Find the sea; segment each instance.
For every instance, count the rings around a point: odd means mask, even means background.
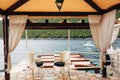
[[[21,39],[18,45],[15,49],[11,54],[12,64],[13,67],[19,63],[20,62],[26,59],[26,52],[31,52],[31,51],[35,53],[35,58],[37,55],[44,54],[59,54],[60,51],[67,51],[69,50],[71,54],[80,54],[84,56],[86,58],[90,59],[92,63],[93,62],[95,64],[99,65],[99,57],[100,59],[99,53],[100,53],[98,49],[94,46],[84,46],[84,44],[88,43],[88,42],[92,44],[93,45],[95,45],[92,39],[71,39],[69,42],[68,39],[28,39],[27,41],[23,39]],[[3,69],[4,67],[4,63],[3,65],[4,61],[3,45],[3,41],[1,38],[0,43],[0,69]],[[117,39],[112,45],[115,50],[118,47],[120,47],[120,39]],[[68,44],[70,44],[69,49],[68,48]]]

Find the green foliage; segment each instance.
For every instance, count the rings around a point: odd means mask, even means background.
[[[86,18],[40,18],[42,19],[38,18],[31,19],[33,22],[38,23],[45,23],[45,20],[48,20],[50,24],[51,23],[59,23],[65,20],[67,20],[69,24],[70,23],[76,23],[83,19],[86,21],[84,22],[88,22],[88,19]]]
[[[120,18],[120,10],[117,10],[116,17],[116,18]]]
[[[68,36],[68,30],[66,29],[58,30],[60,29],[54,29],[52,30],[28,30],[28,38],[67,38]],[[91,37],[91,35],[90,30],[85,30],[73,29],[75,30],[70,30],[71,33],[70,34],[71,38],[86,38]],[[25,34],[24,32],[23,38],[25,38]]]
[[[60,30],[52,29],[54,30],[49,30],[45,29],[47,30],[28,30],[28,38],[66,38],[67,36],[67,30]],[[25,38],[25,34],[24,32],[23,38]]]
[[[120,30],[118,36],[120,39]]]
[[[2,21],[0,21],[0,37],[3,37],[3,32]]]
[[[28,38],[67,38],[68,36],[68,30],[67,29],[57,30],[59,29],[46,30],[48,29],[44,30],[28,30]],[[90,31],[88,28],[87,30],[83,29],[79,30],[81,29],[75,29],[73,30],[74,29],[70,30],[70,37],[73,38],[91,38],[92,36]],[[23,38],[25,38],[25,33],[24,31]],[[118,37],[120,38],[120,31]]]
[[[77,30],[71,30],[71,38],[86,38],[91,37],[91,33],[90,30],[86,29],[88,30],[83,29],[81,30],[75,29]]]

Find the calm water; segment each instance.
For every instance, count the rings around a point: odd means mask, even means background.
[[[67,39],[65,40],[28,40],[27,43],[28,45],[26,49],[26,41],[25,40],[21,40],[16,49],[12,52],[11,57],[12,55],[12,62],[13,66],[17,64],[21,61],[25,59],[26,57],[25,53],[27,49],[27,51],[31,51],[35,52],[35,56],[37,56],[39,54],[52,54],[59,53],[61,51],[68,50],[68,41]],[[85,47],[82,45],[88,42],[91,42],[93,44],[95,43],[90,39],[88,40],[70,40],[70,49],[71,53],[80,53],[83,55],[87,58],[90,58],[99,59],[99,54],[87,54],[83,53],[83,54],[82,53],[82,52],[86,52],[86,53],[90,52],[94,52],[98,51],[96,47]],[[0,40],[0,64],[1,64],[0,67],[0,69],[3,68],[3,45],[3,40]],[[116,48],[116,47],[120,47],[120,41],[119,39],[117,40],[113,43],[113,47]],[[93,61],[94,63],[98,63],[98,61]]]

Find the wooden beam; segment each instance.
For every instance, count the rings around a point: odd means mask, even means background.
[[[91,0],[84,0],[85,2],[93,8],[98,12],[101,14],[103,13],[103,11],[96,3]]]
[[[91,14],[92,15],[100,15],[100,13],[96,12],[13,12],[8,15],[22,15],[35,16],[87,16]]]
[[[103,12],[106,13],[115,9],[120,9],[120,3],[119,3],[115,5],[110,7],[106,10]]]
[[[34,23],[29,19],[27,19],[27,23]]]
[[[7,68],[8,58],[7,60],[8,54],[9,44],[8,40],[9,42],[8,37],[8,20],[6,15],[5,18],[3,20],[3,39],[4,43],[3,41],[4,45],[4,67],[5,71]],[[6,72],[5,73],[5,80],[10,80],[10,74]]]
[[[89,27],[89,23],[27,23],[25,28],[28,29],[91,29]]]
[[[28,1],[30,0],[20,0],[18,1],[7,9],[5,10],[7,15],[8,14],[11,12],[12,12],[19,7]]]
[[[0,8],[0,14],[4,15],[5,13],[5,11]]]

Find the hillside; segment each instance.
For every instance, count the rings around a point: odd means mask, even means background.
[[[59,30],[53,29],[55,30],[28,30],[28,38],[67,38],[68,34],[67,36],[68,30],[67,29],[65,30],[61,29],[63,30]],[[91,37],[91,35],[90,30],[71,30],[71,38],[86,38]],[[25,37],[24,34],[23,37]]]

